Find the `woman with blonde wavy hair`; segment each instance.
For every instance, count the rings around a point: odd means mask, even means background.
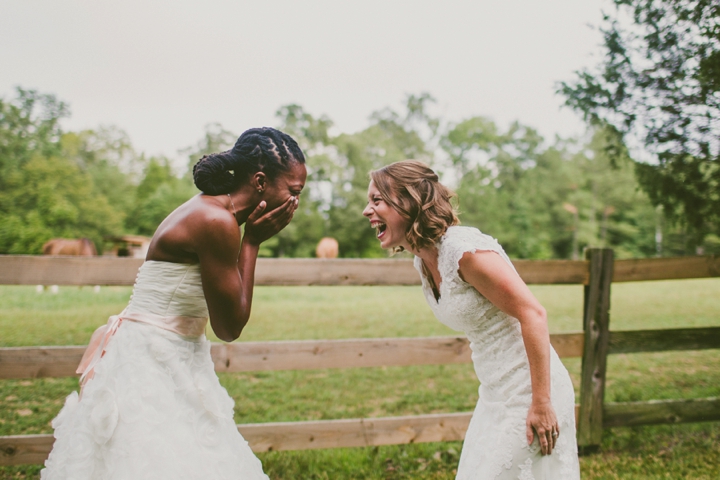
[[[549,341],[546,312],[519,276],[502,248],[496,240],[475,228],[460,226],[452,200],[454,193],[440,183],[434,171],[421,162],[408,160],[395,163],[370,173],[367,205],[363,212],[377,232],[381,247],[395,251],[406,250],[415,255],[414,264],[421,277],[424,296],[439,321],[454,329],[465,332],[470,342],[475,370],[480,381],[479,399],[466,434],[456,478],[463,480],[508,479],[580,479],[575,433],[574,392],[569,375]]]

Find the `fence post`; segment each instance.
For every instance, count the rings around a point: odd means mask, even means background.
[[[584,312],[583,325],[585,337],[582,365],[580,399],[580,410],[577,429],[579,450],[581,454],[591,453],[598,450],[601,442],[603,425],[603,405],[609,337],[609,322],[610,296],[614,257],[612,249],[589,249],[586,253],[586,258],[589,262],[589,283],[584,288]]]

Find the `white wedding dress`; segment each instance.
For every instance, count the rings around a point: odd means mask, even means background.
[[[208,314],[198,266],[148,260],[140,268],[129,305],[120,315],[111,317],[108,326],[95,334],[81,366],[87,374],[80,398],[75,391],[68,397],[62,410],[53,422],[56,441],[40,477],[44,480],[139,480],[143,479],[204,480],[208,479],[267,480],[260,463],[236,428],[233,418],[233,401],[218,381],[210,355],[210,344],[204,334]]]
[[[455,226],[449,228],[438,244],[438,266],[441,277],[440,298],[436,301],[431,287],[423,273],[421,258],[415,257],[415,267],[420,273],[425,296],[436,317],[444,324],[456,330],[465,332],[470,342],[475,371],[481,383],[478,402],[465,437],[456,480],[575,480],[580,478],[576,439],[573,386],[567,371],[552,347],[550,360],[551,376],[551,400],[559,422],[560,433],[556,446],[551,455],[542,457],[537,437],[530,446],[526,440],[526,419],[531,402],[531,383],[528,360],[518,320],[502,312],[470,285],[461,279],[458,270],[458,263],[465,252],[494,251],[512,266],[511,262],[496,240],[474,228]]]

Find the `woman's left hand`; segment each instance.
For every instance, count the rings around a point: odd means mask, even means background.
[[[547,455],[551,454],[560,433],[559,426],[555,412],[550,402],[533,402],[530,407],[526,421],[526,433],[528,444],[532,443],[535,433],[538,437],[542,454]]]
[[[262,201],[248,218],[245,224],[244,241],[249,241],[251,244],[258,245],[275,235],[288,225],[292,219],[294,213],[298,206],[298,198],[291,195],[284,203],[268,213],[264,212],[266,206],[266,202]]]

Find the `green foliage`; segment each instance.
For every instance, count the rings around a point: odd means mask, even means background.
[[[606,131],[598,129],[587,146],[559,141],[554,146],[542,149],[542,140],[534,130],[515,123],[504,133],[492,122],[476,116],[457,125],[444,136],[441,143],[462,175],[457,190],[460,200],[461,218],[464,224],[475,226],[497,237],[512,257],[537,259],[577,257],[580,249],[592,247],[613,247],[618,257],[652,256],[656,251],[654,236],[657,216],[646,195],[637,190],[632,169],[627,158],[612,160],[608,153],[609,138]],[[578,211],[577,220],[568,209]]]
[[[237,139],[237,135],[225,129],[218,123],[210,123],[205,126],[205,131],[203,137],[193,146],[181,150],[182,153],[188,156],[188,168],[185,176],[189,179],[192,179],[193,166],[199,161],[202,156],[217,152],[225,151],[231,148]]]
[[[567,104],[581,112],[594,124],[608,125],[619,136],[628,136],[641,142],[657,159],[656,163],[639,162],[636,167],[639,182],[655,205],[662,205],[667,215],[690,227],[696,246],[708,232],[720,233],[720,150],[718,120],[720,113],[720,6],[716,0],[613,0],[617,8],[614,15],[605,15],[605,25],[603,29],[605,58],[595,71],[583,70],[573,82],[562,83],[560,90],[567,98]]]
[[[132,208],[137,179],[142,169],[142,158],[136,154],[126,133],[114,127],[102,127],[96,130],[89,130],[63,133],[60,139],[60,144],[63,157],[73,161],[80,169],[91,177],[94,189],[94,195],[106,197],[116,211],[115,215],[123,221]]]
[[[326,235],[338,239],[342,257],[386,257],[363,215],[370,171],[399,160],[414,158],[432,165],[458,191],[462,223],[477,227],[499,239],[511,256],[521,258],[577,258],[585,247],[612,246],[619,257],[635,257],[720,252],[720,236],[709,234],[701,244],[694,230],[665,222],[663,212],[652,207],[652,197],[640,191],[624,144],[613,127],[596,128],[588,142],[556,140],[551,146],[533,129],[516,122],[504,129],[485,117],[473,117],[448,125],[430,113],[434,100],[428,93],[407,96],[403,110],[382,109],[372,114],[368,127],[356,133],[332,134],[332,121],[326,116],[315,117],[296,104],[285,105],[276,112],[281,127],[295,137],[307,156],[308,182],[291,225],[262,245],[260,256],[312,257],[318,241]],[[50,95],[19,89],[15,100],[0,100],[0,253],[39,253],[42,244],[52,237],[90,237],[101,250],[103,236],[130,233],[151,236],[161,221],[175,208],[197,193],[192,181],[192,167],[202,155],[231,148],[237,136],[216,123],[208,124],[200,141],[182,151],[188,158],[188,170],[178,173],[167,158],[138,155],[124,131],[110,126],[77,132],[61,132],[57,120],[67,113],[67,107]]]
[[[426,105],[433,100],[427,93],[419,96],[409,95],[406,100],[406,112],[402,115],[390,109],[386,109],[373,113],[370,127],[354,134],[343,133],[333,137],[329,132],[333,122],[325,116],[315,118],[297,105],[287,105],[278,110],[277,115],[281,123],[280,128],[288,132],[296,138],[306,154],[309,175],[304,202],[310,206],[308,210],[298,211],[293,221],[301,225],[310,222],[309,215],[318,223],[318,228],[290,230],[280,233],[278,244],[293,242],[298,243],[295,253],[304,255],[314,251],[315,244],[323,236],[332,236],[338,240],[340,247],[340,255],[344,257],[383,257],[387,255],[380,249],[374,233],[361,213],[367,201],[366,195],[370,171],[396,161],[413,158],[432,163],[434,156],[428,151],[427,140],[437,132],[439,121],[426,113]],[[274,248],[275,253],[287,254],[291,248]],[[300,231],[304,234],[303,239],[297,236]]]
[[[147,161],[142,180],[135,190],[135,200],[129,217],[126,222],[126,227],[131,231],[141,235],[152,236],[158,226],[167,215],[198,192],[189,177],[178,178],[173,172],[169,160],[164,158],[153,158]]]
[[[43,244],[52,237],[74,238],[89,237],[101,250],[103,235],[121,232],[123,215],[104,194],[100,171],[91,160],[78,137],[64,138],[57,122],[67,113],[67,107],[50,95],[41,95],[34,91],[17,89],[16,99],[8,100],[0,99],[0,253],[40,253]],[[122,178],[115,183],[122,188]],[[81,157],[88,161],[80,162]]]
[[[141,235],[152,236],[162,220],[180,205],[198,193],[197,189],[185,179],[170,177],[155,188],[150,195],[138,195],[134,211],[136,213],[126,223],[129,229]],[[138,187],[138,192],[143,191]]]
[[[64,158],[35,156],[13,177],[12,187],[2,194],[4,206],[10,206],[9,211],[0,213],[0,251],[8,253],[40,253],[44,242],[53,237],[77,238],[86,236],[100,246],[103,235],[119,231],[121,224],[106,198],[94,195],[92,179],[88,174],[81,172],[76,165]]]
[[[52,95],[44,95],[32,90],[16,88],[16,99],[10,100],[0,99],[0,190],[5,190],[6,186],[5,181],[15,170],[21,167],[36,155],[51,156],[59,154],[59,146],[58,141],[61,133],[58,120],[68,115],[68,108],[64,103],[59,101]]]

